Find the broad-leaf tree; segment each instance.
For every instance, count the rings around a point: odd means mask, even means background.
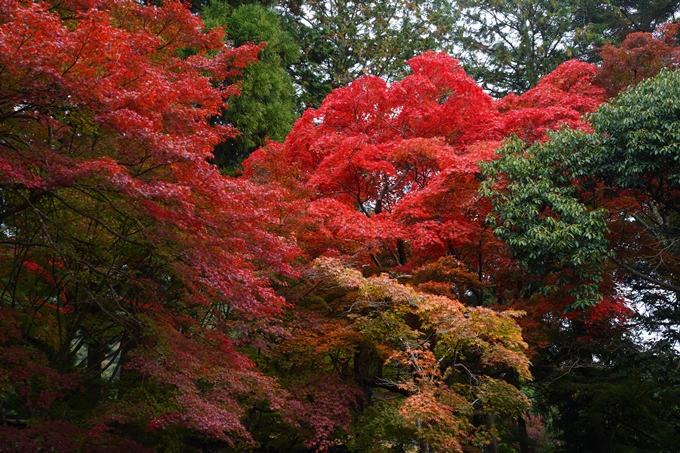
[[[568,129],[552,134],[549,141],[528,147],[517,140],[509,142],[501,149],[501,158],[486,167],[490,178],[487,193],[494,197],[494,215],[495,231],[505,239],[527,266],[544,269],[573,269],[573,277],[578,279],[585,266],[594,266],[591,277],[601,274],[608,257],[635,278],[664,290],[675,291],[672,214],[674,210],[676,130],[675,107],[677,71],[664,70],[659,76],[640,83],[634,90],[629,90],[590,116],[589,121],[594,131]],[[641,247],[650,247],[658,252],[643,253]],[[553,247],[540,247],[540,240],[552,243]],[[639,234],[649,238],[648,242],[639,240]],[[492,186],[502,176],[502,185]]]
[[[680,79],[678,71],[664,70],[656,77],[641,82],[587,117],[593,130],[566,129],[550,135],[550,141],[529,146],[515,140],[503,146],[500,159],[486,166],[489,182],[487,193],[493,197],[494,211],[491,217],[495,230],[512,248],[514,256],[539,279],[543,295],[570,287],[568,299],[573,307],[596,304],[592,309],[604,312],[618,298],[633,301],[638,312],[631,320],[655,335],[644,348],[620,336],[594,347],[583,344],[584,322],[569,324],[573,333],[582,337],[578,349],[588,353],[577,361],[560,359],[556,363],[577,368],[573,376],[548,388],[547,399],[559,407],[565,418],[557,421],[561,429],[575,437],[590,438],[608,452],[623,445],[669,452],[677,441],[678,409],[667,401],[678,390],[673,363],[677,363],[678,289],[677,210],[678,172],[678,107]],[[560,400],[560,395],[583,392],[573,407]],[[599,422],[588,425],[574,423],[575,411]],[[600,389],[585,391],[584,379],[597,382]],[[652,414],[637,409],[637,404],[658,408]],[[627,319],[624,312],[614,310],[610,319]],[[573,438],[565,443],[565,448],[581,448]],[[561,348],[554,344],[547,351],[558,352]]]

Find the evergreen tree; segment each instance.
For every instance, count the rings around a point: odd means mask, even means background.
[[[257,3],[245,4],[235,7],[229,3],[214,1],[203,10],[203,17],[208,28],[226,25],[228,38],[233,45],[265,43],[266,47],[259,53],[259,61],[248,65],[243,72],[240,95],[229,98],[228,108],[218,120],[234,126],[242,133],[236,137],[231,138],[216,147],[214,163],[223,168],[236,165],[253,151],[263,145],[266,139],[282,141],[291,129],[295,118],[294,88],[290,77],[286,72],[286,67],[294,63],[298,57],[298,48],[290,35],[282,30],[276,12]]]
[[[284,27],[292,33],[302,49],[300,61],[289,68],[298,89],[301,109],[320,106],[323,100],[333,89],[347,85],[359,76],[367,74],[381,77],[389,81],[398,80],[408,73],[406,61],[429,50],[453,50],[450,31],[454,21],[447,0],[430,0],[418,2],[407,0],[352,1],[338,0],[307,0],[303,2],[289,1],[282,3]]]

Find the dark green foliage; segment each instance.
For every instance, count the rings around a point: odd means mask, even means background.
[[[265,8],[257,3],[244,4],[235,8],[227,3],[215,1],[204,9],[203,16],[206,25],[211,28],[226,24],[228,39],[236,46],[252,42],[256,44],[263,42],[267,45],[260,53],[258,62],[250,64],[243,72],[241,96],[232,96],[228,101],[229,107],[220,120],[233,125],[242,133],[238,136],[216,147],[214,163],[223,168],[236,165],[253,151],[263,145],[266,139],[282,141],[290,130],[295,119],[294,89],[291,79],[286,72],[286,67],[298,60],[298,48],[290,35],[281,29],[278,17],[274,10]]]
[[[579,283],[575,293],[577,307],[597,299],[597,284],[605,259],[609,256],[635,279],[640,279],[658,289],[677,291],[679,286],[675,270],[679,250],[675,244],[680,237],[678,190],[680,186],[680,72],[664,71],[657,76],[624,93],[609,105],[605,105],[589,118],[596,133],[568,130],[557,132],[549,142],[536,144],[527,149],[518,141],[509,141],[501,150],[501,158],[485,167],[487,180],[484,194],[493,197],[494,213],[490,218],[496,233],[509,244],[522,265],[544,275],[562,270],[564,282],[574,279]],[[620,230],[635,230],[638,237],[626,235],[615,244],[607,234],[613,224]],[[497,187],[501,173],[509,181],[506,188]],[[601,208],[606,202],[613,206],[608,210]],[[610,227],[604,222],[608,215]],[[640,257],[648,252],[649,258]],[[635,249],[641,253],[630,254]]]
[[[591,45],[588,57],[597,58],[597,49],[606,42],[621,43],[628,34],[638,32],[653,32],[662,24],[676,19],[680,8],[680,0],[616,0],[604,2],[600,0],[583,0],[577,3],[577,8],[574,17],[574,28],[581,33],[575,37],[577,41],[586,46]]]
[[[351,452],[386,452],[390,450],[385,445],[386,441],[396,449],[392,451],[403,451],[413,445],[412,440],[415,436],[415,430],[404,427],[399,412],[399,405],[388,402],[379,401],[375,403],[358,416],[355,425],[355,435],[349,440],[348,445]]]
[[[636,88],[625,93],[608,105],[603,106],[591,119],[594,129],[603,134],[602,146],[608,151],[597,164],[596,169],[608,183],[627,189],[642,190],[667,209],[674,212],[680,210],[680,200],[676,200],[675,191],[680,189],[680,102],[680,72],[665,70],[654,78],[639,84]]]
[[[597,142],[593,135],[571,130],[564,130],[552,136],[552,140],[545,144],[539,143],[527,149],[520,140],[510,140],[500,149],[501,159],[483,166],[487,180],[483,187],[483,194],[493,197],[494,213],[488,219],[496,234],[509,245],[519,263],[538,277],[559,273],[555,286],[541,288],[547,292],[558,289],[558,285],[569,283],[577,285],[572,291],[575,306],[585,306],[597,299],[599,276],[608,253],[607,226],[605,221],[606,211],[595,207],[589,201],[589,192],[595,184],[588,178],[595,156],[590,152],[574,153],[574,149],[587,149]],[[496,184],[501,173],[510,181],[504,190],[498,190]]]
[[[603,275],[619,283],[616,292],[635,302],[639,312],[632,320],[647,333],[655,331],[655,336],[644,343],[614,329],[606,335],[589,336],[580,322],[560,323],[534,363],[538,401],[543,412],[553,414],[550,423],[560,439],[559,452],[671,452],[677,449],[680,431],[678,355],[678,263],[680,168],[680,72],[665,70],[654,78],[642,82],[589,116],[594,132],[565,129],[552,135],[550,141],[528,147],[514,139],[502,146],[500,159],[485,166],[485,193],[493,197],[494,213],[490,218],[496,232],[506,241],[521,264],[540,280],[543,292],[571,289],[575,298],[572,306],[582,307],[595,302],[600,293]],[[601,304],[591,307],[589,311],[605,309]]]
[[[680,276],[677,271],[680,252],[680,71],[664,70],[654,78],[640,83],[635,89],[625,92],[610,105],[603,106],[591,120],[596,130],[605,132],[602,143],[607,151],[596,169],[605,185],[625,190],[628,197],[635,199],[621,211],[626,214],[619,228],[637,232],[637,237],[619,246],[616,261],[627,273],[625,281],[629,298],[646,307],[645,317],[641,321],[649,330],[658,332],[672,345],[680,339],[676,328],[680,322],[680,307],[677,295],[680,288]]]
[[[573,41],[577,50],[574,56],[586,61],[596,63],[601,61],[600,50],[608,43],[618,46],[623,42],[628,34],[640,32],[656,32],[663,23],[676,21],[680,9],[680,0],[615,0],[611,1],[593,0],[581,0],[574,2],[575,8],[572,19]]]
[[[565,348],[554,348],[552,352],[553,365],[561,366],[548,375],[540,377],[542,383],[537,385],[537,395],[540,408],[552,413],[550,424],[560,435],[559,452],[628,453],[674,453],[680,441],[680,407],[677,403],[680,397],[680,382],[677,371],[678,357],[676,353],[657,349],[645,350],[625,340],[616,340],[608,344],[579,344],[579,357],[569,356]]]
[[[212,4],[217,3],[228,8],[236,8],[245,5],[258,5],[269,8],[269,7],[273,7],[278,3],[277,0],[187,0],[193,12],[201,12]]]
[[[573,18],[576,11],[575,1],[559,1],[543,0],[533,1],[523,0],[508,2],[493,0],[462,0],[454,6],[458,11],[460,18],[456,32],[456,40],[461,49],[461,58],[468,72],[487,90],[497,97],[511,92],[522,93],[535,85],[542,76],[547,74],[560,64],[575,55],[573,37]]]

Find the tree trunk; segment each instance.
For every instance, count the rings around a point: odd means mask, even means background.
[[[487,448],[487,453],[499,453],[498,446],[498,439],[495,437],[493,437]],[[486,423],[487,427],[491,432],[495,427],[495,414],[489,412],[486,416]]]
[[[103,388],[102,365],[104,358],[104,344],[99,340],[92,339],[86,342],[87,348],[87,375],[91,384],[87,386],[90,400],[94,405],[102,398]]]
[[[360,401],[358,401],[359,410],[363,410],[370,405],[371,399],[371,387],[367,384],[369,381],[369,370],[370,350],[363,345],[360,345],[354,355],[354,376],[356,381],[359,385],[363,392],[364,396]]]
[[[424,440],[420,440],[419,443],[419,453],[430,453],[430,449],[429,444],[428,442]],[[420,430],[422,427],[422,420],[418,418],[417,422],[417,426]]]
[[[398,240],[397,243],[397,251],[398,255],[399,263],[401,266],[405,265],[407,260],[405,248],[405,241],[403,240]]]
[[[529,453],[528,437],[527,432],[526,422],[523,416],[519,416],[517,420],[519,437],[520,453]]]

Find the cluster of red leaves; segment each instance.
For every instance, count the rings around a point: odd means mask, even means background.
[[[656,74],[664,67],[677,68],[680,63],[680,47],[677,40],[680,23],[662,25],[656,33],[641,32],[629,34],[619,47],[608,44],[601,50],[602,62],[597,76],[596,83],[605,89],[609,97],[615,96],[624,89]]]
[[[221,439],[234,446],[234,439],[241,439],[252,443],[252,438],[241,422],[246,409],[239,404],[239,399],[251,395],[260,395],[275,388],[274,382],[256,371],[253,363],[246,357],[236,351],[234,345],[220,329],[192,329],[190,334],[183,334],[162,325],[155,333],[154,342],[147,347],[136,351],[126,366],[151,377],[161,387],[172,391],[162,396],[155,410],[146,414],[151,420],[149,427],[154,430],[179,425],[202,433],[210,438]],[[139,418],[139,408],[134,408],[128,418]],[[115,413],[122,414],[128,405],[124,403]]]
[[[524,310],[526,316],[518,320],[523,330],[525,339],[530,346],[527,353],[532,357],[552,346],[556,338],[565,333],[564,338],[568,338],[576,344],[583,346],[608,339],[618,337],[628,329],[633,312],[626,300],[619,296],[607,294],[594,306],[575,310],[571,308],[572,299],[568,297],[562,297],[535,295],[528,299],[517,298],[514,302],[514,308]]]
[[[261,182],[276,182],[312,199],[307,215],[317,221],[309,227],[322,234],[310,236],[310,253],[322,253],[336,247],[343,253],[375,252],[382,247],[393,247],[395,240],[409,241],[414,257],[426,254],[439,255],[466,242],[470,231],[479,229],[479,213],[474,210],[476,185],[473,181],[478,161],[490,158],[501,136],[503,121],[490,98],[464,72],[456,60],[444,54],[429,53],[409,61],[414,73],[389,86],[378,77],[363,77],[329,95],[318,110],[308,110],[297,123],[283,146],[271,144],[253,154],[245,163],[246,175]],[[285,162],[289,177],[285,175],[280,162]]]
[[[0,425],[0,441],[4,447],[10,448],[13,453],[32,453],[38,451],[51,451],[81,453],[94,453],[107,452],[114,453],[124,451],[130,453],[149,453],[150,451],[139,444],[103,430],[98,432],[89,431],[67,421],[53,421],[22,429],[17,429]]]
[[[289,390],[287,407],[282,408],[283,419],[287,422],[305,438],[303,445],[307,448],[319,451],[326,451],[335,445],[335,440],[339,432],[351,433],[351,411],[359,395],[356,388],[341,381],[337,375],[327,374],[321,371],[316,376],[312,375],[303,383]]]
[[[218,30],[203,34],[201,21],[175,1],[161,7],[143,6],[134,2],[87,2],[87,8],[75,10],[71,20],[63,20],[44,3],[3,2],[0,48],[0,63],[3,67],[2,98],[13,107],[3,116],[5,145],[0,147],[0,170],[6,185],[47,192],[80,185],[103,191],[114,191],[131,202],[138,215],[155,219],[156,225],[146,237],[164,247],[167,242],[187,244],[179,262],[186,263],[178,271],[200,289],[192,293],[199,303],[216,294],[242,302],[244,311],[267,312],[267,304],[280,305],[263,280],[253,275],[250,262],[255,256],[276,271],[291,272],[282,262],[292,249],[265,231],[262,225],[276,222],[261,209],[275,195],[247,183],[222,177],[216,168],[207,162],[213,146],[233,131],[227,126],[211,126],[207,121],[224,107],[224,99],[238,90],[236,85],[213,86],[211,79],[221,80],[238,74],[238,70],[255,57],[259,47],[225,48]],[[183,60],[176,55],[179,49],[194,48],[196,54]],[[211,50],[222,51],[211,59],[206,56]],[[96,147],[88,153],[88,148],[96,135]],[[232,231],[227,236],[215,231]]]
[[[589,129],[588,123],[582,119],[583,114],[593,112],[605,99],[604,90],[594,85],[594,80],[599,71],[596,66],[576,60],[571,60],[562,64],[551,73],[540,80],[536,87],[520,95],[511,94],[497,102],[498,109],[505,114],[505,134],[514,134],[527,143],[545,139],[546,132],[566,126],[576,129]]]

